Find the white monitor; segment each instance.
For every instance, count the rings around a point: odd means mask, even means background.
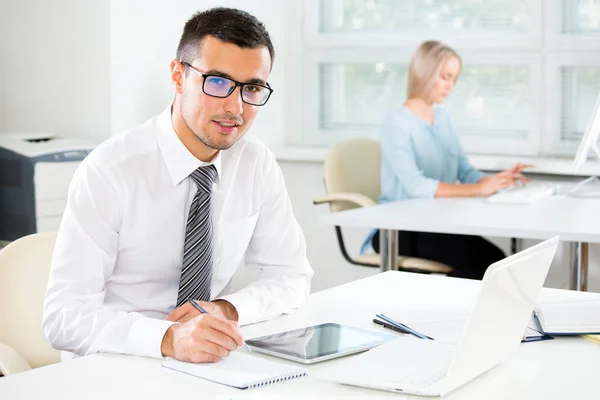
[[[600,132],[600,94],[599,94],[592,113],[589,120],[575,157],[573,165],[573,173],[578,173],[585,162],[591,149],[595,152],[596,157],[600,160],[600,150],[597,143]]]

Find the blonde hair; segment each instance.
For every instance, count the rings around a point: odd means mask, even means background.
[[[439,76],[440,71],[445,61],[452,57],[457,57],[462,68],[462,60],[456,51],[450,47],[438,41],[424,41],[417,49],[412,56],[410,61],[408,73],[407,95],[407,99],[426,96],[435,83]]]

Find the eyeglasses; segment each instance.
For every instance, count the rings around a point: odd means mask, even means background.
[[[208,75],[203,73],[196,69],[187,62],[181,61],[182,64],[204,78],[202,88],[203,92],[210,96],[220,98],[225,98],[232,94],[239,85],[241,88],[240,94],[243,102],[257,106],[261,106],[265,105],[273,91],[268,84],[264,85],[252,83],[244,83],[220,76],[214,75]]]

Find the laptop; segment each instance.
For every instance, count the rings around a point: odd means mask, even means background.
[[[409,335],[404,336],[333,366],[320,374],[321,378],[345,384],[402,393],[430,396],[442,396],[467,383],[505,360],[519,348],[523,334],[533,310],[535,301],[543,285],[560,239],[555,237],[490,265],[484,276],[476,302],[460,338],[456,344],[446,344]]]

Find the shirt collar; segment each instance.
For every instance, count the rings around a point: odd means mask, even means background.
[[[172,124],[172,105],[170,105],[158,116],[157,123],[159,131],[158,138],[158,142],[160,150],[172,180],[175,185],[179,184],[195,170],[201,166],[214,165],[217,172],[214,182],[219,183],[221,174],[221,151],[209,162],[204,162],[198,159],[186,148],[177,135]]]

